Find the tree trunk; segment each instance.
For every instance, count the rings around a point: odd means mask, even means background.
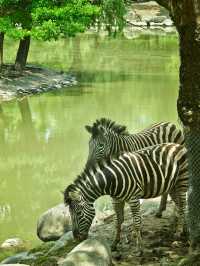
[[[180,59],[181,63],[180,68],[180,84],[179,95],[177,103],[177,108],[180,119],[184,126],[185,132],[186,146],[188,150],[189,176],[188,201],[188,213],[187,213],[189,232],[191,240],[191,246],[193,250],[200,250],[200,173],[200,0],[183,0],[179,1],[165,0],[155,0],[168,9],[178,31],[179,35]]]
[[[178,27],[180,42],[180,57],[181,61],[180,70],[180,86],[179,95],[177,103],[178,114],[185,128],[185,132],[186,146],[188,150],[189,170],[189,178],[188,201],[188,223],[192,248],[195,249],[200,249],[200,178],[200,26],[193,22],[189,24]]]
[[[0,69],[3,65],[3,49],[4,37],[4,33],[2,32],[0,32]]]
[[[26,37],[23,38],[25,39],[20,40],[19,48],[18,48],[15,64],[15,68],[16,70],[21,72],[24,68],[26,64],[29,50],[30,44],[30,36],[26,36]]]

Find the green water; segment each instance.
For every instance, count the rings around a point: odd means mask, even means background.
[[[83,168],[87,156],[88,148],[87,144],[89,137],[83,126],[92,122],[97,118],[108,117],[128,126],[129,130],[135,132],[154,122],[165,121],[171,121],[177,123],[176,103],[178,84],[178,52],[177,39],[176,35],[160,36],[142,36],[134,40],[100,38],[90,35],[86,35],[72,39],[49,43],[33,42],[28,60],[32,64],[38,64],[66,71],[71,70],[77,73],[80,85],[55,93],[47,93],[42,95],[25,98],[20,101],[2,102],[0,106],[0,242],[11,237],[19,237],[32,243],[38,241],[35,233],[37,220],[40,214],[49,208],[62,202],[62,196],[60,192],[70,183]],[[10,62],[14,59],[17,43],[7,39],[6,44],[6,61]]]

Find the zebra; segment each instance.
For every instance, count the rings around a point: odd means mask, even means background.
[[[89,142],[89,153],[87,161],[87,166],[94,164],[99,161],[110,156],[116,156],[125,151],[128,152],[136,151],[144,148],[150,146],[163,143],[177,143],[183,145],[184,143],[184,136],[182,131],[177,128],[175,124],[168,122],[162,122],[154,124],[147,128],[135,134],[131,134],[127,131],[126,126],[120,125],[116,123],[116,122],[106,118],[102,118],[95,121],[92,126],[86,125],[85,128],[91,135]],[[159,208],[156,214],[156,217],[162,217],[162,213],[166,208],[168,194],[162,196]],[[115,201],[113,201],[113,207],[114,209],[118,206],[115,206]],[[123,204],[118,207],[123,208]]]
[[[186,195],[188,179],[187,159],[186,148],[181,145],[173,143],[167,143],[152,146],[135,152],[126,152],[115,158],[109,158],[101,161],[90,167],[86,166],[84,170],[64,191],[64,204],[69,206],[70,215],[72,220],[72,229],[74,238],[81,241],[87,238],[90,226],[95,215],[95,211],[94,204],[95,200],[104,195],[110,195],[120,205],[122,201],[129,204],[132,214],[134,227],[136,238],[136,246],[139,252],[142,250],[141,226],[140,207],[140,199],[145,199],[157,197],[165,193],[169,193],[177,208],[178,223],[177,233],[182,233],[185,220],[184,216],[186,201]],[[116,249],[117,245],[120,241],[121,227],[124,217],[123,208],[117,208],[116,212],[118,223],[114,240],[112,246],[112,250]]]

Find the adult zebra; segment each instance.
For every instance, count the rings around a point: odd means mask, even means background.
[[[122,152],[130,152],[135,151],[154,145],[164,143],[173,143],[184,144],[184,136],[181,130],[177,128],[175,124],[168,122],[163,122],[155,124],[147,128],[142,131],[135,134],[131,134],[127,131],[125,126],[120,125],[115,122],[105,118],[101,118],[95,122],[92,126],[85,126],[86,130],[92,135],[89,141],[89,153],[87,163],[88,166],[92,165],[101,160],[108,157],[113,156],[118,156]],[[157,217],[162,217],[162,213],[166,208],[167,194],[162,196],[159,208],[156,214]],[[115,201],[113,201],[113,208],[123,208],[123,202],[119,205],[117,207]]]
[[[152,146],[136,152],[122,154],[118,157],[105,160],[98,163],[91,167],[86,167],[82,174],[77,177],[74,182],[65,189],[64,196],[64,203],[69,206],[70,213],[72,221],[72,228],[74,237],[80,240],[87,238],[88,232],[95,214],[95,210],[93,204],[96,199],[103,195],[109,195],[117,201],[127,202],[130,206],[133,218],[134,227],[136,235],[137,248],[141,251],[141,234],[140,199],[143,198],[145,199],[159,196],[165,193],[169,193],[176,205],[178,210],[178,232],[183,230],[186,194],[188,178],[186,150],[182,145],[171,143]],[[120,239],[121,229],[121,222],[116,233],[112,247],[115,248]],[[120,220],[123,220],[123,212],[118,213]]]

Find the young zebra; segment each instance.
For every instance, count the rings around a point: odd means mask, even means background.
[[[135,151],[154,145],[168,142],[173,143],[184,144],[184,136],[181,130],[177,128],[175,124],[168,122],[163,122],[155,124],[147,128],[142,131],[135,134],[131,134],[127,132],[126,127],[121,125],[116,124],[115,122],[105,118],[100,118],[102,119],[96,121],[92,126],[85,126],[86,130],[92,135],[89,142],[89,153],[87,162],[87,166],[90,166],[103,159],[107,158],[111,156],[118,156],[122,152],[130,152]],[[156,215],[158,217],[162,217],[162,213],[166,208],[167,194],[161,197],[160,205],[158,211]],[[115,209],[119,207],[123,209],[123,201],[120,206],[116,206],[115,201],[113,201],[113,208]]]
[[[117,158],[111,158],[96,164],[92,167],[86,167],[82,174],[77,177],[74,182],[65,189],[64,196],[64,203],[69,206],[72,222],[72,228],[74,237],[80,240],[87,238],[88,232],[95,214],[95,210],[93,204],[96,199],[103,195],[109,195],[119,203],[123,202],[127,202],[130,206],[133,218],[134,229],[136,234],[136,239],[137,247],[141,252],[141,234],[140,199],[145,199],[157,197],[165,193],[169,193],[172,199],[175,203],[178,211],[178,232],[183,229],[186,195],[188,176],[186,154],[186,149],[182,145],[171,143],[152,146],[136,152],[122,154]],[[120,241],[121,225],[119,222],[112,248],[116,248],[117,243]],[[123,220],[123,214],[119,208],[117,214],[119,221]]]

